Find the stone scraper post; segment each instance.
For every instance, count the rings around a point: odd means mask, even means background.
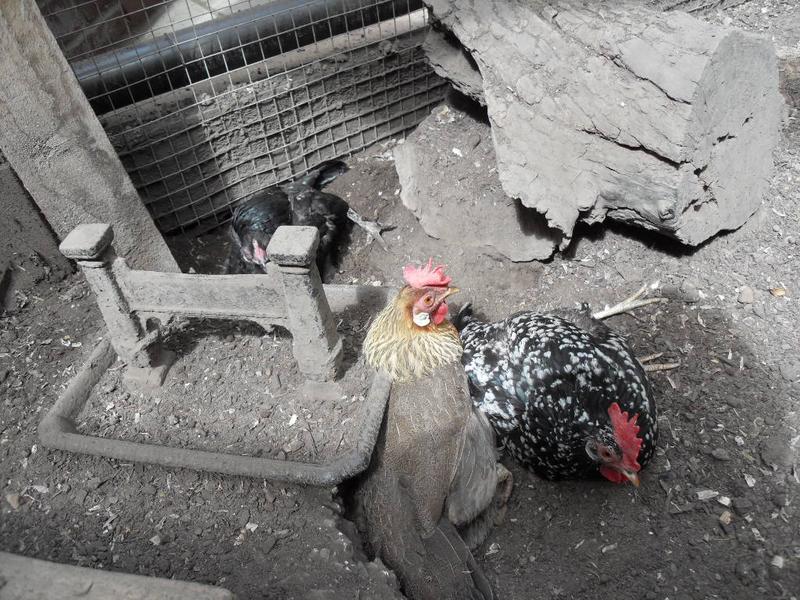
[[[111,243],[114,236],[113,228],[107,224],[84,224],[77,227],[64,239],[59,248],[64,256],[77,261],[94,293],[109,332],[111,342],[118,356],[132,366],[143,333],[140,324],[131,313],[127,300],[117,281],[112,269],[116,255]]]
[[[143,387],[156,388],[162,384],[175,355],[156,347],[152,353],[145,346],[146,335],[138,319],[134,316],[114,271],[114,266],[117,256],[113,247],[114,231],[110,224],[80,224],[64,239],[59,248],[64,256],[77,261],[94,293],[108,330],[111,343],[118,356],[128,365],[125,377],[127,382]]]
[[[334,379],[341,365],[343,352],[342,343],[337,333],[334,319],[324,291],[315,260],[319,239],[319,233],[316,227],[280,226],[270,241],[267,251],[270,261],[276,265],[282,281],[286,305],[293,341],[293,350],[300,372],[316,379]]]
[[[314,227],[295,227],[285,226],[278,229],[267,249],[273,266],[268,275],[245,275],[240,277],[265,277],[280,278],[282,286],[288,325],[293,338],[293,352],[300,371],[307,376],[320,380],[333,380],[341,367],[343,349],[315,261],[319,238],[318,230]],[[110,224],[86,224],[76,227],[59,246],[63,255],[78,262],[95,294],[98,305],[108,328],[112,345],[120,358],[128,364],[127,374],[138,383],[155,387],[162,383],[172,357],[160,350],[157,355],[148,351],[147,334],[132,310],[125,292],[125,282],[119,280],[126,271],[117,272],[114,267],[117,256],[111,244],[114,234]],[[203,276],[192,276],[182,275],[198,286],[208,285]]]

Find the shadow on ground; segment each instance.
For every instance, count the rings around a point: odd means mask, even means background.
[[[613,318],[610,325],[630,338],[638,355],[664,351],[666,358],[678,358],[682,364],[678,370],[652,374],[659,410],[660,436],[658,454],[646,469],[640,489],[603,482],[547,482],[511,464],[517,483],[505,523],[492,536],[478,556],[502,598],[631,598],[790,598],[800,587],[800,537],[797,532],[797,388],[781,381],[776,369],[760,365],[737,333],[738,325],[720,311],[671,301],[657,310]]]

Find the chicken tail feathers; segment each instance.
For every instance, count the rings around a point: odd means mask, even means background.
[[[474,320],[472,305],[469,302],[464,304],[458,312],[452,319],[453,324],[460,333],[463,329],[470,321]]]
[[[320,190],[342,174],[348,170],[348,166],[342,160],[329,160],[321,164],[316,168],[308,173],[299,180],[301,184]]]
[[[439,570],[440,575],[437,579],[441,582],[441,590],[434,589],[434,598],[455,598],[467,600],[496,600],[496,596],[488,579],[460,536],[457,530],[446,518],[442,518],[437,525],[436,529],[430,537],[423,541],[427,554],[428,560],[434,556],[444,564]],[[449,591],[453,596],[446,595]]]
[[[491,584],[477,563],[455,526],[444,516],[430,523],[423,523],[420,519],[419,500],[397,472],[382,465],[377,472],[370,472],[343,486],[345,502],[349,507],[347,517],[353,519],[370,553],[381,558],[384,563],[395,572],[405,595],[415,600],[496,600]]]

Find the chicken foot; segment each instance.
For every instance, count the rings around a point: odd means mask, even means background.
[[[382,237],[382,232],[394,229],[394,226],[381,224],[380,222],[366,220],[353,209],[349,208],[346,216],[354,223],[364,230],[368,235],[379,244],[384,251],[388,251],[388,247],[385,240]]]
[[[592,314],[593,319],[602,320],[612,316],[629,312],[637,308],[664,301],[664,298],[657,297],[653,298],[641,298],[646,294],[647,286],[644,286],[630,297],[615,305]],[[680,362],[660,363],[652,363],[650,362],[663,356],[663,352],[637,358],[646,372],[655,372],[675,369],[680,366]]]

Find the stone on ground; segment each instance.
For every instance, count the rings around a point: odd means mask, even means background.
[[[401,198],[405,206],[413,211],[426,233],[432,237],[462,244],[466,247],[504,256],[514,261],[527,261],[550,257],[561,238],[558,232],[549,228],[544,217],[505,194],[498,178],[495,154],[489,125],[446,105],[441,105],[402,143],[395,148],[395,162],[401,185]]]

